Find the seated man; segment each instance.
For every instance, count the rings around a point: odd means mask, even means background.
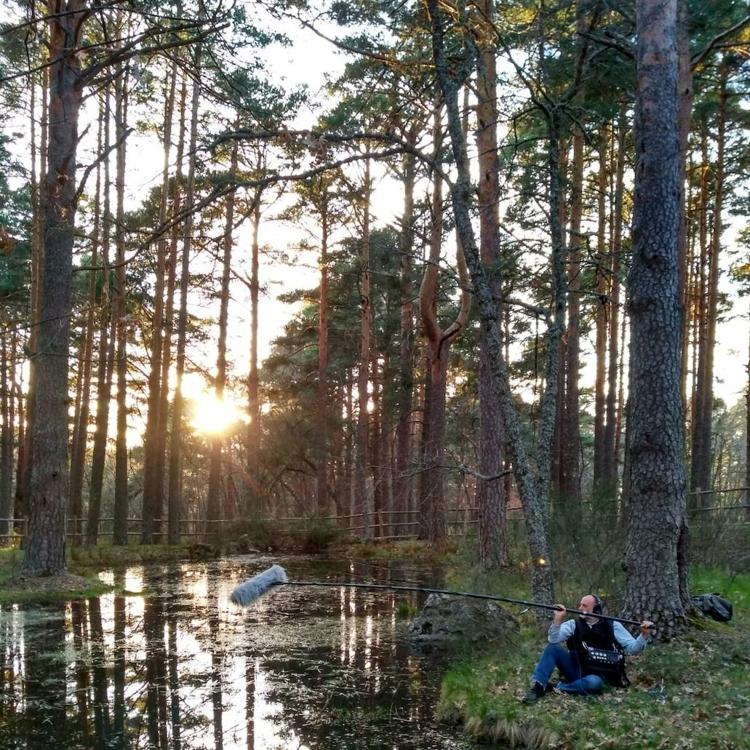
[[[555,687],[556,691],[579,695],[596,695],[601,693],[604,682],[612,685],[625,687],[629,684],[624,671],[624,654],[637,654],[646,647],[653,623],[646,621],[641,622],[641,633],[637,639],[632,637],[620,622],[596,618],[603,611],[600,598],[592,594],[583,596],[577,608],[582,612],[591,613],[563,622],[566,615],[564,605],[559,605],[548,631],[548,642],[533,672],[531,688],[522,700],[526,703],[533,703],[551,689],[548,682],[556,666],[565,680]],[[567,648],[561,646],[566,641]]]

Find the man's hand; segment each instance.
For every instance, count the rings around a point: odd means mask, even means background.
[[[648,638],[652,635],[654,627],[654,623],[650,621],[645,620],[641,622],[640,627],[641,633],[644,638]]]
[[[561,604],[555,604],[554,606],[556,609],[553,616],[553,621],[555,625],[561,625],[566,616],[565,606]]]

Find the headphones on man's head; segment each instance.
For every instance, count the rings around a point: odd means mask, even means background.
[[[601,600],[597,594],[591,594],[595,602],[592,611],[595,614],[602,614],[603,605]]]

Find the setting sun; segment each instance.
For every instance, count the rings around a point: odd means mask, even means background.
[[[241,408],[229,398],[219,399],[213,391],[203,392],[192,397],[192,411],[191,426],[196,432],[213,435],[227,432],[239,421],[244,421],[245,415]]]

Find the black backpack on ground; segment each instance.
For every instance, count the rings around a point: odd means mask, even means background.
[[[693,596],[692,601],[695,607],[706,616],[720,622],[727,622],[732,619],[733,609],[731,602],[716,593]]]

